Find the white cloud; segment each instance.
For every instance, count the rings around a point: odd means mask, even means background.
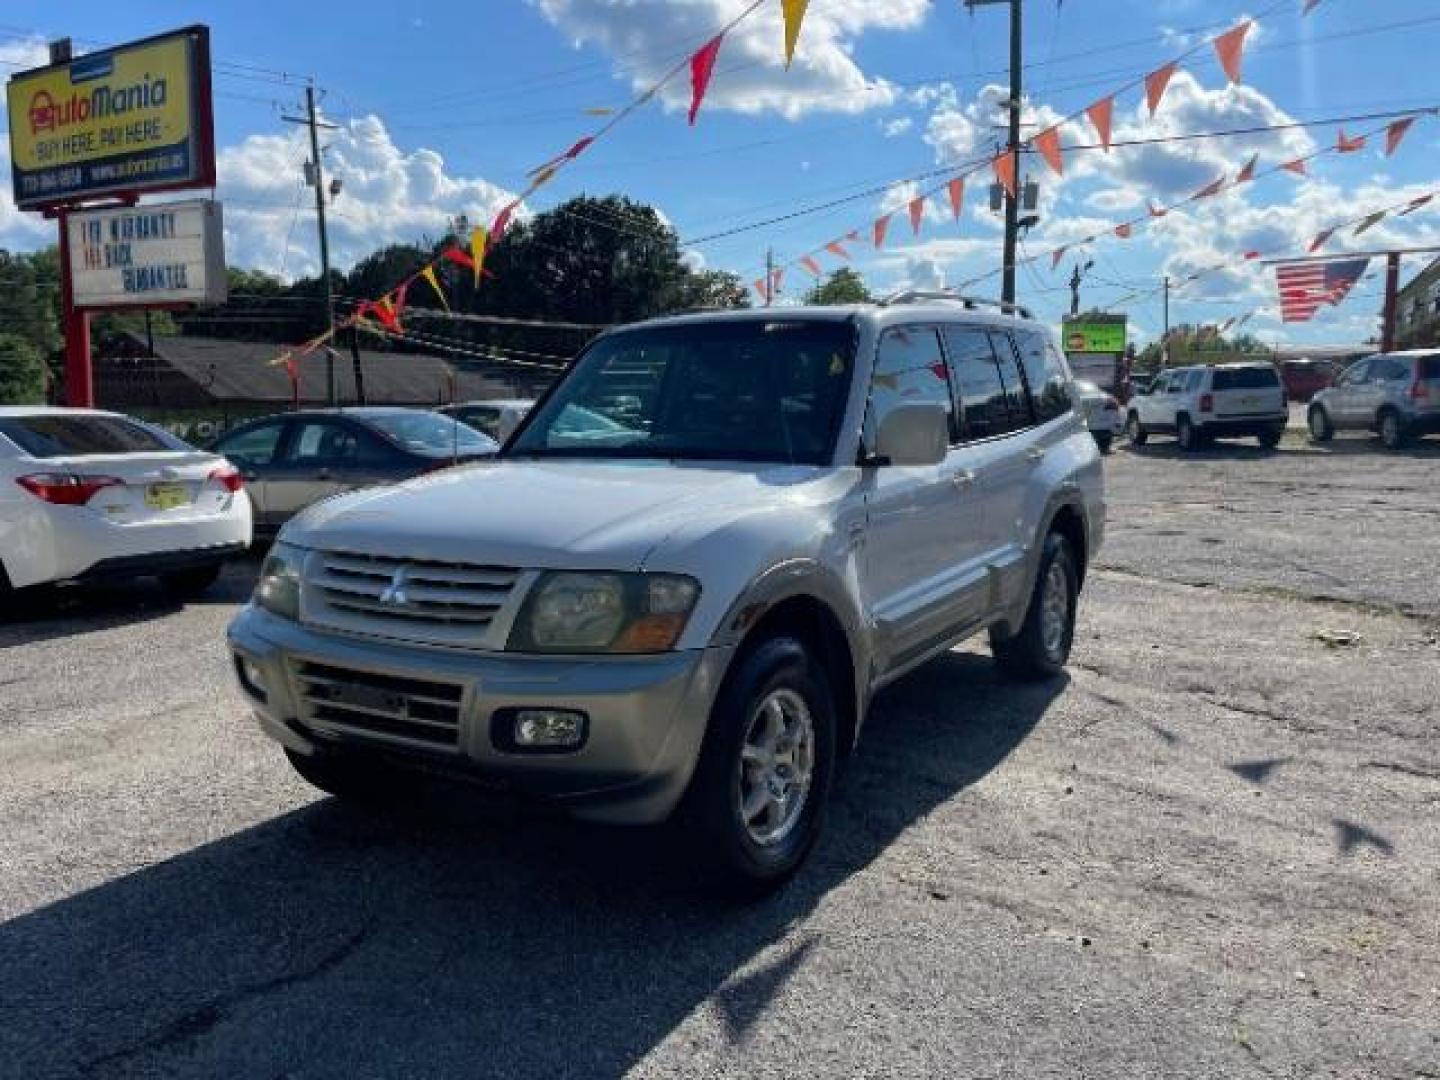
[[[0,247],[19,250],[28,250],[55,242],[56,228],[53,222],[47,221],[36,212],[22,212],[14,208],[8,138],[0,138]],[[48,51],[44,40],[39,38],[25,38],[0,44],[0,65],[10,72],[43,65],[48,62]]]
[[[894,138],[910,132],[914,122],[911,117],[901,117],[885,122],[882,126],[882,132],[886,138]]]
[[[706,109],[726,109],[749,114],[772,112],[794,119],[812,112],[856,113],[895,102],[900,92],[884,79],[868,79],[851,56],[855,39],[871,30],[913,30],[923,22],[930,8],[929,0],[831,0],[810,6],[792,68],[785,71],[780,5],[766,4],[727,35],[706,100]],[[694,0],[685,4],[662,0],[531,0],[544,16],[578,46],[592,43],[612,55],[622,76],[638,91],[647,88],[748,6],[745,0]],[[683,72],[660,93],[662,103],[671,110],[689,108],[690,85]]]

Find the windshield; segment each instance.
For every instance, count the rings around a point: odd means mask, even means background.
[[[621,333],[603,338],[581,357],[512,443],[508,452],[515,455],[610,458],[653,457],[672,459],[762,461],[811,464],[828,463],[846,401],[853,351],[853,330],[847,322],[779,321],[710,322]]]
[[[31,457],[41,458],[183,451],[194,451],[192,447],[157,429],[121,417],[98,414],[39,414],[31,416],[13,416],[0,418],[0,432]]]
[[[365,421],[411,452],[432,456],[448,456],[455,453],[469,455],[493,453],[498,447],[494,441],[467,425],[450,417],[431,412],[416,412],[367,415]]]
[[[1279,379],[1275,371],[1268,367],[1215,368],[1213,380],[1213,389],[1217,391],[1230,390],[1272,388],[1278,385]]]

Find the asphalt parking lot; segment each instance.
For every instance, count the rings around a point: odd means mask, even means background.
[[[1088,584],[1069,678],[1023,689],[998,682],[978,642],[954,652],[884,694],[844,779],[820,851],[789,889],[762,903],[738,908],[697,891],[667,838],[573,826],[440,793],[390,818],[349,810],[307,788],[250,725],[229,674],[221,634],[255,567],[234,565],[208,602],[178,607],[149,587],[44,596],[0,617],[0,1076],[439,1076],[1440,1077],[1440,542],[1440,442],[1386,456],[1369,439],[1342,439],[1321,450],[1295,442],[1270,455],[1242,444],[1183,458],[1164,440],[1110,457],[1111,535]]]

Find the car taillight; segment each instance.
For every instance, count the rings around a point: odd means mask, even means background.
[[[233,494],[241,490],[244,485],[244,479],[240,471],[232,466],[219,466],[208,474],[207,481],[217,483],[228,492]]]
[[[1199,401],[1199,407],[1201,412],[1209,412],[1213,410],[1213,395],[1209,393],[1201,394]]]
[[[1410,397],[1414,400],[1418,401],[1423,399],[1427,400],[1430,396],[1430,390],[1428,385],[1423,381],[1417,379],[1412,385],[1410,389]]]
[[[38,498],[51,504],[77,506],[86,504],[96,494],[105,488],[124,485],[124,481],[113,476],[85,475],[62,473],[38,473],[18,477],[17,483]]]

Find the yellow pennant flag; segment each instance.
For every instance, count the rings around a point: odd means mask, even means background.
[[[476,226],[472,231],[470,240],[471,254],[473,265],[474,284],[478,288],[485,258],[488,240],[488,235],[485,228]]]
[[[781,0],[784,20],[786,65],[787,69],[791,64],[809,0]]]
[[[422,276],[430,286],[438,298],[445,311],[449,311],[447,299],[435,273],[433,265],[428,265],[420,272]]]

